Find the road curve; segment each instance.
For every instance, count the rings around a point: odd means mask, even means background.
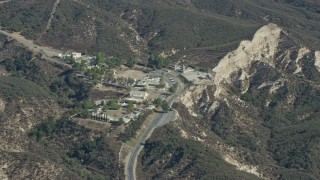
[[[167,113],[160,113],[155,119],[147,128],[143,133],[139,140],[136,143],[135,147],[133,148],[129,157],[128,163],[126,166],[126,173],[127,171],[126,178],[128,180],[136,180],[136,165],[138,156],[140,152],[143,148],[143,145],[145,142],[151,135],[155,128],[162,126],[172,121],[175,116],[175,111],[170,111]],[[176,98],[182,94],[184,89],[184,84],[176,77],[166,72],[163,76],[166,81],[170,82],[169,78],[171,78],[175,80],[178,84],[178,91],[170,97],[169,102],[168,102],[170,106],[172,105]]]

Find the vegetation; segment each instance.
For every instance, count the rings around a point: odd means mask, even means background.
[[[128,101],[127,110],[129,113],[133,112],[134,110],[134,103],[132,101]]]
[[[153,103],[157,106],[161,106],[163,101],[161,98],[157,98],[155,99],[154,99]]]
[[[178,87],[178,83],[174,83],[176,84],[173,84],[173,86],[169,88],[169,92],[174,93],[176,92]]]
[[[137,132],[142,126],[143,123],[146,119],[152,112],[153,111],[146,111],[141,115],[134,121],[131,122],[126,128],[123,133],[119,134],[121,135],[119,136],[122,141],[125,142],[136,136]]]
[[[318,38],[319,32],[315,30],[320,26],[318,19],[319,5],[316,1],[290,1],[280,0],[271,2],[267,0],[250,0],[243,2],[236,2],[229,0],[222,2],[218,0],[197,0],[181,3],[176,0],[171,2],[163,1],[156,4],[143,0],[132,2],[127,0],[111,1],[101,1],[96,0],[83,2],[91,8],[89,9],[84,6],[80,6],[75,2],[61,2],[56,11],[50,28],[39,40],[55,47],[63,47],[69,49],[86,49],[90,52],[104,51],[108,56],[120,57],[125,60],[137,54],[129,46],[133,46],[141,52],[143,60],[147,60],[147,53],[158,54],[176,49],[182,53],[189,52],[194,53],[212,51],[221,55],[238,45],[239,41],[250,38],[255,31],[267,21],[277,23],[296,36],[298,41],[310,48],[319,49],[319,45],[312,39]],[[0,10],[1,19],[0,24],[7,29],[20,32],[29,37],[36,39],[42,35],[50,15],[53,3],[41,0],[36,2],[13,1],[2,4]],[[147,45],[141,45],[136,39],[136,33],[147,41]],[[87,35],[89,29],[95,29],[91,37]],[[128,27],[127,23],[133,24],[134,31]],[[265,21],[260,17],[266,17]],[[80,42],[78,37],[82,37]]]
[[[153,102],[155,106],[156,104],[156,107],[161,107],[163,111],[167,112],[170,108],[169,104],[168,103],[165,99],[163,100],[160,98],[155,99]]]
[[[247,94],[249,93],[245,93],[241,95],[240,98],[241,100],[250,102],[254,100],[252,96],[253,95]]]
[[[170,107],[167,101],[164,100],[161,105],[163,111],[165,112],[169,111]]]
[[[14,1],[7,3],[2,4],[0,10],[1,17],[0,23],[2,27],[5,27],[12,31],[18,32],[23,31],[23,35],[27,35],[29,37],[37,37],[45,28],[46,23],[49,18],[49,13],[51,10],[54,2],[48,2],[44,0],[39,1],[29,4],[17,1]]]
[[[319,165],[318,153],[315,149],[318,143],[317,139],[320,137],[318,125],[320,115],[318,109],[320,102],[320,89],[311,84],[309,77],[314,82],[318,83],[316,76],[319,72],[313,70],[314,67],[309,65],[307,61],[303,64],[305,77],[298,77],[294,75],[288,75],[288,81],[271,94],[270,92],[271,86],[267,86],[262,88],[258,88],[262,82],[274,82],[279,76],[276,70],[269,69],[261,65],[254,67],[259,69],[255,75],[251,77],[251,82],[247,92],[239,96],[252,110],[251,112],[234,105],[237,110],[231,108],[223,102],[212,117],[212,130],[226,142],[233,146],[244,148],[248,152],[260,154],[264,153],[270,155],[279,167],[277,174],[285,179],[292,177],[300,177],[300,179],[318,179],[317,168]],[[239,115],[236,113],[240,113],[243,118],[250,119],[261,120],[262,127],[256,124],[250,126],[257,131],[249,131],[237,123]],[[263,157],[256,156],[253,161],[266,163],[268,160]],[[267,142],[263,147],[257,142],[263,140]],[[265,132],[271,132],[270,136]]]
[[[193,140],[181,138],[179,130],[169,125],[155,130],[154,134],[150,139],[146,141],[142,155],[141,162],[144,175],[148,179],[158,178],[161,179],[167,179],[169,174],[174,176],[175,178],[184,179],[188,178],[195,179],[258,179],[254,176],[237,170],[234,167],[228,164],[207,147],[201,143]],[[161,137],[157,135],[161,133]]]
[[[119,176],[118,162],[115,154],[109,145],[109,140],[105,138],[106,134],[101,134],[100,137],[95,137],[91,141],[90,134],[90,130],[80,126],[71,121],[64,119],[57,121],[53,120],[53,118],[48,118],[48,120],[35,127],[29,134],[30,137],[35,139],[47,146],[49,152],[51,147],[55,150],[54,154],[58,154],[60,155],[59,159],[55,159],[55,161],[61,161],[64,166],[71,171],[72,171],[82,178],[87,179],[113,179]],[[77,138],[77,141],[73,141],[72,138]]]
[[[34,55],[29,51],[22,48],[13,41],[8,43],[5,48],[0,48],[0,69],[3,74],[0,78],[0,95],[6,106],[6,110],[0,113],[1,122],[9,125],[0,130],[6,131],[11,122],[17,127],[23,127],[25,122],[31,123],[33,127],[28,126],[26,130],[32,128],[28,133],[30,138],[28,141],[22,132],[21,136],[15,134],[9,137],[17,138],[9,143],[18,143],[26,140],[31,146],[25,148],[25,153],[15,155],[17,161],[25,157],[30,157],[27,164],[34,167],[33,162],[48,162],[56,168],[62,169],[61,176],[67,175],[66,179],[122,179],[122,170],[118,163],[117,152],[119,148],[117,142],[110,138],[108,140],[106,132],[94,131],[80,126],[69,120],[70,116],[77,112],[85,114],[88,110],[96,107],[94,101],[88,99],[88,95],[91,85],[82,78],[77,75],[77,71],[73,69],[68,69],[59,65],[42,60],[38,55]],[[18,116],[24,121],[19,124],[13,123],[11,118],[15,118],[15,113],[22,113]],[[20,171],[33,171],[32,167],[15,167]],[[64,112],[62,120],[56,120]],[[45,118],[48,114],[58,117],[51,117]],[[35,169],[38,170],[39,166],[35,165]]]
[[[171,62],[170,59],[166,58],[164,58],[160,56],[151,55],[148,60],[148,67],[150,67],[154,69],[158,69],[168,66],[170,63]]]
[[[43,137],[48,137],[46,136],[52,135],[53,132],[55,127],[56,123],[53,118],[54,117],[48,117],[48,119],[42,123],[38,125],[30,132],[28,133],[29,137],[36,139],[38,141],[42,140]]]
[[[132,67],[138,62],[136,60],[131,57],[131,58],[128,59],[127,64],[128,67]]]
[[[134,1],[120,0],[102,0],[83,1],[84,7],[75,1],[61,1],[58,7],[48,31],[44,32],[54,1],[36,0],[38,1],[12,1],[2,4],[0,8],[0,26],[7,30],[20,32],[25,36],[38,42],[60,48],[80,50],[87,49],[91,52],[97,52],[96,67],[86,68],[85,62],[76,63],[71,57],[64,60],[75,68],[70,71],[49,63],[41,63],[41,58],[22,48],[12,50],[13,43],[6,41],[1,48],[1,68],[5,69],[5,76],[0,76],[0,96],[6,101],[41,99],[56,101],[69,113],[78,113],[82,116],[88,116],[88,109],[96,108],[94,102],[87,97],[92,85],[78,75],[87,76],[94,84],[104,79],[112,80],[110,69],[126,64],[131,68],[136,62],[137,54],[141,54],[149,67],[156,69],[167,67],[173,59],[185,54],[200,57],[210,54],[222,54],[239,44],[240,40],[249,39],[257,28],[268,22],[274,22],[293,35],[296,41],[312,49],[320,49],[319,43],[314,40],[320,37],[319,3],[313,1],[283,0],[272,1],[264,0],[254,0],[240,1],[224,0],[160,1],[156,4],[152,1],[138,0]],[[319,151],[319,118],[320,92],[315,84],[319,83],[320,74],[314,66],[314,62],[305,57],[300,60],[303,76],[295,77],[285,74],[289,80],[274,93],[269,93],[269,87],[257,88],[263,82],[273,82],[286,72],[270,71],[266,68],[249,70],[257,72],[256,76],[250,76],[249,90],[241,96],[239,88],[231,86],[229,90],[233,97],[238,96],[250,110],[243,108],[235,112],[225,103],[221,103],[213,115],[206,117],[206,112],[202,112],[213,132],[229,145],[234,146],[249,154],[261,154],[274,158],[270,160],[260,156],[252,161],[260,162],[272,161],[272,167],[276,166],[277,179],[319,179],[320,156]],[[84,179],[122,179],[117,155],[105,133],[97,133],[76,124],[66,118],[57,121],[52,117],[48,117],[45,121],[34,127],[28,135],[36,141],[29,148],[38,148],[58,159],[48,158]],[[251,175],[237,171],[233,167],[226,163],[209,148],[198,142],[188,139],[182,139],[179,132],[170,125],[155,132],[158,136],[154,136],[146,142],[141,164],[148,179],[171,179],[167,175],[174,172],[177,179],[253,179]],[[120,137],[122,141],[127,141],[135,136],[148,114],[148,112],[128,125]],[[248,121],[251,129],[239,125],[239,112],[247,120],[254,119],[254,122]],[[169,106],[167,102],[157,98],[153,103],[167,112]],[[118,101],[114,100],[104,105],[104,109],[119,109]],[[178,49],[176,56],[169,59],[156,54],[171,52]],[[128,112],[133,112],[134,106],[129,101]],[[136,38],[144,38],[143,43],[135,44]],[[5,116],[5,112],[0,112],[0,120]],[[216,64],[210,57],[210,66]],[[170,91],[175,92],[177,87],[171,87]],[[240,105],[230,104],[238,109]],[[123,80],[125,85],[129,81]],[[151,54],[148,60],[147,54]]]
[[[119,101],[115,99],[110,101],[109,101],[103,106],[104,110],[116,110],[120,109],[121,105],[117,102]]]
[[[14,77],[10,77],[2,76],[0,78],[0,95],[4,98],[8,99],[8,100],[20,98],[27,98],[27,99],[31,98],[48,99],[50,96],[50,92],[46,89],[45,89],[31,81],[18,78]]]

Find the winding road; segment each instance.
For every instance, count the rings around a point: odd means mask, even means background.
[[[155,129],[168,123],[173,120],[174,120],[175,115],[175,111],[170,111],[166,113],[160,113],[155,119],[146,129],[143,133],[139,140],[136,143],[134,148],[133,148],[129,157],[128,163],[126,165],[126,179],[129,180],[136,180],[136,169],[137,159],[140,152],[143,148],[143,145],[145,142],[151,135],[154,130]],[[174,81],[178,83],[178,88],[177,92],[170,97],[168,102],[170,106],[171,107],[177,97],[181,95],[184,91],[184,85],[180,80],[179,78],[168,73],[164,73],[163,77],[164,77],[165,82],[166,80],[169,84],[173,84],[172,83],[169,78],[176,80]]]

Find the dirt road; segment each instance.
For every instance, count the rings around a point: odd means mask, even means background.
[[[38,39],[38,42],[43,36],[44,35],[45,35],[49,29],[51,25],[52,20],[56,11],[57,7],[60,2],[60,0],[56,0],[56,1],[53,6],[52,10],[50,14],[50,18],[49,18],[45,29],[41,34]]]
[[[11,1],[12,0],[7,0],[3,1],[0,1],[0,5],[1,4]]]
[[[36,44],[31,40],[29,40],[22,36],[18,33],[10,33],[5,31],[0,28],[0,33],[5,35],[16,40],[25,46],[31,51],[37,54],[37,53],[42,54],[42,58],[43,58],[49,61],[63,65],[69,67],[71,67],[71,65],[67,64],[56,58],[52,58],[55,56],[59,56],[57,55],[62,54],[64,53],[62,51],[51,48],[50,47],[42,46]]]
[[[16,40],[26,46],[28,49],[33,51],[37,53],[41,53],[42,50],[46,55],[50,57],[57,56],[59,55],[57,54],[62,54],[63,52],[59,50],[54,49],[49,47],[41,46],[36,44],[31,40],[29,40],[22,36],[18,33],[10,33],[5,31],[0,28],[0,33],[12,38]]]

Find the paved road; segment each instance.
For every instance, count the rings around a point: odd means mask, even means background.
[[[162,126],[168,123],[174,119],[175,115],[175,111],[170,111],[167,113],[163,113],[159,114],[156,118],[151,124],[143,133],[139,140],[136,143],[135,147],[132,149],[126,169],[127,173],[126,178],[129,180],[135,180],[136,178],[136,165],[138,156],[140,152],[143,148],[143,145],[145,142],[151,135],[155,128]],[[173,84],[172,83],[169,79],[170,78],[174,79],[178,84],[178,90],[175,94],[170,97],[168,102],[171,107],[176,98],[182,94],[184,90],[184,85],[180,80],[180,79],[168,73],[164,73],[163,77],[169,84]]]

